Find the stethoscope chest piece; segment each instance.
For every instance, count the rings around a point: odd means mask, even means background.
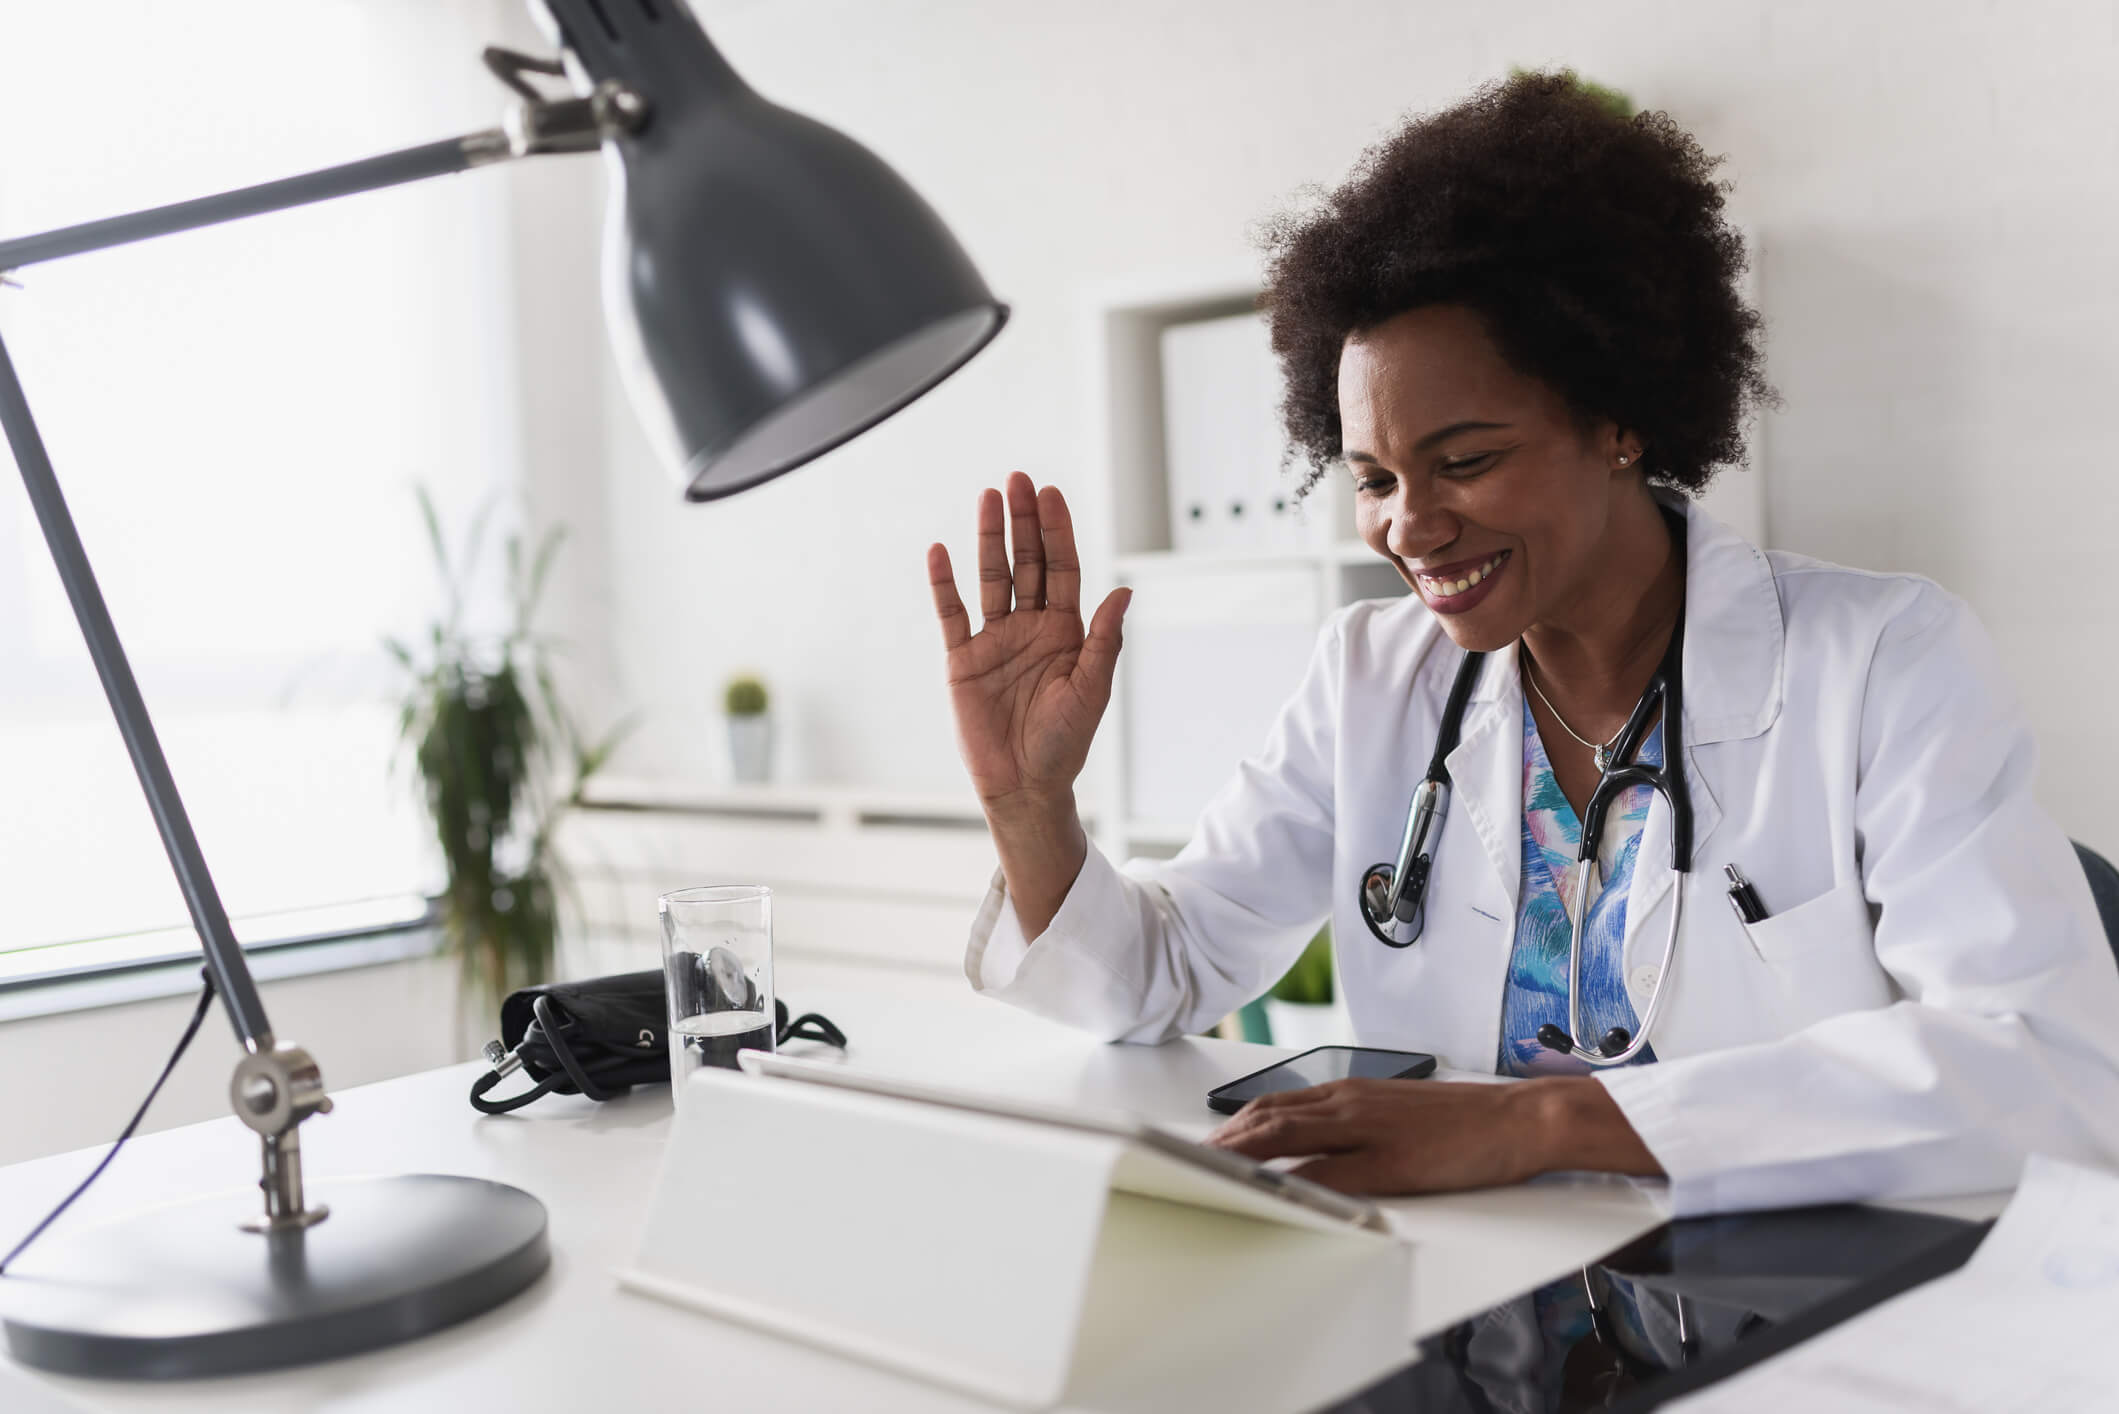
[[[1392,887],[1397,877],[1395,865],[1381,862],[1367,870],[1362,883],[1363,917],[1378,940],[1393,948],[1405,948],[1417,941],[1423,929],[1426,878],[1430,865],[1430,857],[1421,855],[1411,861],[1407,888],[1394,899]]]

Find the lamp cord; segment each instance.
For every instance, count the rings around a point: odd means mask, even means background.
[[[198,1031],[216,994],[211,975],[205,973],[203,989],[191,1018],[159,1076],[122,1132],[90,1173],[0,1260],[0,1276],[103,1174],[125,1143],[133,1136],[158,1094]]]

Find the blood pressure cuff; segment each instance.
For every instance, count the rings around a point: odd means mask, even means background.
[[[664,971],[657,969],[579,981],[541,984],[514,991],[501,1003],[501,1039],[487,1044],[484,1052],[491,1069],[473,1084],[469,1099],[475,1108],[490,1115],[511,1112],[549,1093],[582,1094],[600,1102],[627,1093],[636,1085],[670,1083],[667,1029],[668,1004]],[[786,1003],[775,1001],[775,1042],[810,1039],[843,1048],[847,1038],[830,1020],[812,1012],[792,1021]],[[498,1100],[486,1098],[491,1090],[518,1068],[535,1083],[528,1091]],[[700,977],[688,980],[688,988],[716,988],[701,959]],[[756,1001],[753,988],[744,1000]]]

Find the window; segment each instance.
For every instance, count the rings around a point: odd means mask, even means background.
[[[242,935],[320,931],[288,913],[355,921],[411,911],[439,881],[408,779],[391,773],[396,722],[381,634],[416,632],[438,598],[411,488],[423,481],[456,521],[512,477],[520,436],[514,390],[504,174],[471,173],[28,268],[0,296],[0,323],[224,900]],[[476,59],[499,29],[499,4],[414,0],[217,0],[212,6],[108,0],[16,8],[0,58],[0,234],[21,234],[273,178],[493,125],[504,96]],[[0,941],[0,954],[185,924],[181,898],[10,458],[0,485]]]

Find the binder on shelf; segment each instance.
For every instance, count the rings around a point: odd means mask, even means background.
[[[1238,1359],[1258,1359],[1241,1377],[1270,1385],[1282,1407],[1310,1407],[1339,1393],[1300,1383],[1331,1362],[1288,1361],[1289,1338],[1353,1350],[1379,1372],[1404,1359],[1410,1326],[1411,1249],[1397,1238],[1183,1158],[1183,1140],[1159,1146],[1124,1123],[1056,1111],[1048,1123],[1030,1110],[986,1109],[794,1079],[787,1071],[814,1068],[779,1058],[777,1075],[704,1070],[689,1079],[637,1254],[618,1279],[632,1290],[1014,1406],[1040,1409],[1108,1387],[1195,1386],[1205,1318]]]
[[[1262,316],[1246,314],[1172,324],[1160,334],[1164,397],[1164,462],[1169,496],[1172,547],[1177,550],[1301,549],[1314,538],[1294,495],[1296,480],[1280,470],[1284,444],[1279,417],[1282,383]]]

